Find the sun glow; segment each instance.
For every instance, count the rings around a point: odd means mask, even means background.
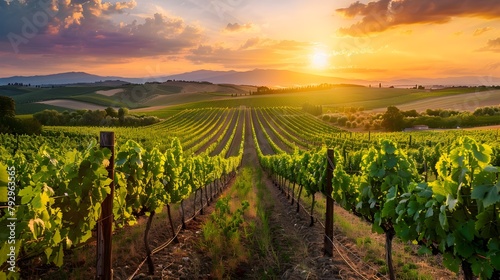
[[[315,51],[310,57],[310,64],[312,68],[319,69],[325,69],[330,66],[330,57],[326,52],[320,51]]]

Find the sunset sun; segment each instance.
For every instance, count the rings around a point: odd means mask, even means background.
[[[320,51],[315,51],[310,57],[310,64],[312,68],[319,69],[319,70],[326,69],[328,66],[329,68],[329,56],[326,52]]]

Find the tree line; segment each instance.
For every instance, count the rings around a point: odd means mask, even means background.
[[[410,128],[416,125],[426,125],[430,128],[446,128],[469,127],[491,125],[500,124],[500,106],[491,106],[476,108],[475,112],[462,111],[446,109],[428,109],[422,112],[418,112],[414,109],[405,111],[400,109],[395,106],[389,106],[385,113],[371,113],[353,108],[335,112],[333,113],[329,111],[321,116],[323,120],[342,127],[353,128],[361,127],[366,130],[374,129],[377,130],[382,128],[387,131],[400,131],[406,128]]]
[[[129,109],[121,107],[117,110],[111,107],[109,107],[103,110],[79,110],[71,112],[65,111],[61,113],[55,110],[46,110],[34,114],[33,117],[43,125],[58,126],[124,126],[133,127],[149,125],[160,121],[159,117],[129,114]]]

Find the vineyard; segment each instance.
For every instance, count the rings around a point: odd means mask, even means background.
[[[123,228],[134,227],[140,217],[147,216],[147,226],[144,233],[146,260],[150,274],[155,270],[151,255],[157,251],[149,248],[148,235],[153,217],[166,209],[169,217],[168,226],[172,233],[178,232],[172,221],[171,205],[180,205],[182,227],[191,217],[185,216],[187,201],[191,201],[194,215],[219,194],[232,176],[236,176],[243,159],[256,152],[259,165],[298,209],[307,196],[312,202],[302,209],[310,216],[310,226],[316,223],[327,224],[329,219],[323,211],[325,200],[332,197],[336,205],[369,223],[373,231],[385,235],[387,275],[377,277],[397,279],[392,262],[392,243],[394,238],[417,245],[421,254],[441,255],[445,267],[456,273],[463,271],[464,279],[498,279],[500,275],[500,145],[498,131],[437,131],[406,133],[353,133],[336,128],[294,107],[242,108],[212,108],[183,110],[159,123],[141,128],[109,128],[116,138],[114,150],[99,146],[100,127],[45,127],[42,136],[10,135],[0,134],[0,200],[1,279],[28,277],[14,265],[39,255],[44,265],[64,266],[64,254],[76,248],[87,245],[99,238],[96,229],[104,220],[112,220],[114,234],[120,234]],[[112,214],[108,216],[102,214],[104,200],[111,195],[113,199]],[[359,272],[360,278],[370,278],[365,272]],[[109,176],[108,170],[114,170],[112,180]]]

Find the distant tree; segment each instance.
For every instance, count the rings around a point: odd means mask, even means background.
[[[115,109],[111,107],[107,107],[105,110],[108,117],[109,116],[114,118],[118,117],[118,113]]]
[[[122,125],[124,122],[125,117],[128,113],[128,109],[123,107],[121,107],[118,111],[118,116],[120,124]]]
[[[419,113],[414,109],[407,111],[401,111],[402,114],[406,117],[418,117],[419,115]]]
[[[398,131],[404,128],[404,116],[398,108],[394,106],[389,106],[386,111],[382,117],[382,122],[381,124],[386,130],[391,131]]]
[[[14,118],[15,116],[15,103],[14,99],[11,98],[6,96],[0,96],[0,117],[1,119],[6,118]]]

